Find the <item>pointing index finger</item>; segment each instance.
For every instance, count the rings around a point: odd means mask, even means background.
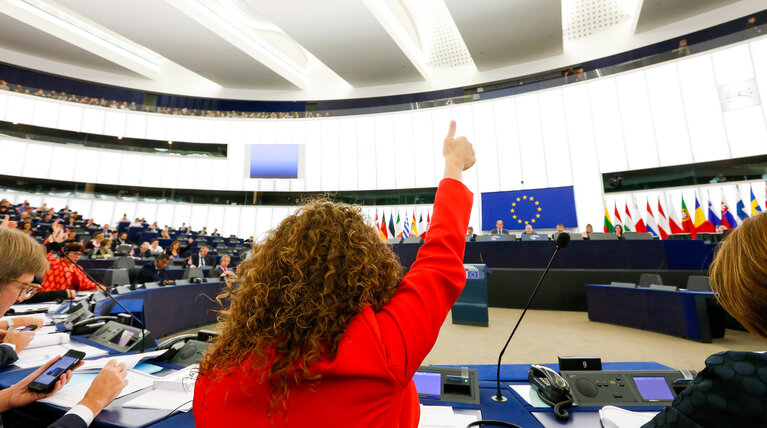
[[[456,124],[455,120],[451,120],[450,123],[448,133],[446,137],[446,140],[451,140],[454,138],[456,130]]]

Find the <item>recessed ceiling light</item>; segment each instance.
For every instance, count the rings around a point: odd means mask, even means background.
[[[173,143],[170,139],[168,142],[169,145],[172,145]]]

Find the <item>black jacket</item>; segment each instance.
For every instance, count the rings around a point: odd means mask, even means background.
[[[151,282],[165,281],[168,279],[166,274],[163,269],[158,269],[154,262],[143,266],[142,266],[137,275],[136,279],[136,283],[141,284]]]

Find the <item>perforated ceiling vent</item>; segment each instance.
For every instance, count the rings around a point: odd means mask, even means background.
[[[409,16],[413,23],[419,38],[426,60],[426,66],[434,68],[445,68],[458,67],[475,64],[452,18],[444,0],[399,0],[402,6]]]
[[[562,0],[563,42],[581,39],[630,19],[636,11],[638,0]]]

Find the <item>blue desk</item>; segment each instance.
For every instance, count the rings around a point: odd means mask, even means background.
[[[171,267],[165,269],[165,274],[168,279],[175,280],[182,279],[184,272],[184,268],[169,268]],[[113,269],[111,268],[89,268],[85,271],[90,274],[94,279],[98,281],[102,281],[104,277],[106,271]],[[209,267],[203,267],[203,276],[207,278],[209,271],[213,268]],[[138,264],[137,267],[141,267]]]
[[[124,304],[134,308],[141,307],[144,321],[146,326],[156,338],[166,336],[181,331],[216,322],[219,306],[215,299],[217,295],[221,293],[226,285],[221,282],[159,287],[154,289],[135,291],[115,296],[118,301],[128,301]],[[106,299],[96,302],[95,315],[109,315],[116,305],[111,299]]]
[[[717,305],[712,292],[696,292],[684,290],[675,291],[657,290],[643,287],[631,288],[589,284],[586,288],[588,314],[591,321],[605,322],[649,330],[704,342],[711,343],[712,338],[724,337],[724,311]]]

